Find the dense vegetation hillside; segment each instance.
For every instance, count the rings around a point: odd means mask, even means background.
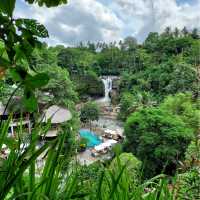
[[[10,138],[7,134],[12,115],[5,121],[1,116],[0,123],[0,151],[5,143],[11,149],[8,158],[0,160],[0,199],[95,199],[99,200],[174,199],[200,199],[200,106],[199,102],[200,80],[200,36],[197,28],[190,31],[185,27],[181,30],[167,27],[163,33],[150,33],[142,44],[138,44],[135,38],[130,36],[119,42],[106,43],[102,42],[96,43],[89,42],[70,47],[59,45],[53,47],[39,41],[48,36],[48,32],[44,26],[33,20],[25,19],[13,19],[14,1],[10,0],[10,4],[13,4],[13,10],[0,3],[0,62],[0,100],[12,114],[16,112],[30,112],[33,116],[33,129],[30,136],[25,135],[20,126],[18,135],[14,138]],[[74,158],[78,150],[77,134],[81,121],[87,121],[89,117],[98,120],[99,110],[96,105],[88,101],[104,96],[104,85],[100,77],[109,75],[118,76],[115,94],[110,94],[120,108],[118,118],[123,122],[125,139],[121,145],[116,145],[113,149],[113,158],[108,161],[94,163],[88,166],[82,166],[76,163]],[[39,116],[44,106],[50,106],[55,104],[68,108],[73,115],[72,119],[60,127],[60,133],[58,137],[38,148],[36,143],[47,131],[52,126],[49,120],[44,126]],[[36,171],[36,158],[46,153],[45,165],[42,174]],[[58,5],[67,1],[27,1],[31,3],[44,4],[49,7]],[[79,115],[75,106],[87,102]],[[19,146],[25,144],[29,140],[28,147],[21,150]]]

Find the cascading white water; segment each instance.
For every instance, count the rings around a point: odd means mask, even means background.
[[[117,131],[122,133],[123,131],[122,125],[121,124],[118,120],[114,119],[111,119],[105,116],[112,112],[112,109],[111,100],[109,96],[109,94],[112,90],[112,88],[113,80],[117,78],[118,77],[112,76],[104,76],[100,78],[103,81],[105,89],[105,95],[104,97],[97,100],[96,102],[103,108],[102,112],[102,116],[101,114],[98,121],[96,121],[92,122],[94,126],[99,127],[103,129],[109,129]],[[106,115],[104,114],[106,113]],[[105,113],[104,112],[105,110]]]
[[[112,89],[112,78],[109,76],[105,77],[102,77],[101,81],[102,80],[103,81],[105,90],[105,96],[102,98],[98,100],[98,102],[103,103],[110,103],[110,99],[109,94]]]

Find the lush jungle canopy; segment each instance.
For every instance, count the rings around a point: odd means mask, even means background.
[[[33,126],[31,134],[25,134],[20,124],[17,136],[13,138],[8,136],[9,125],[12,120],[12,114],[6,122],[1,116],[0,123],[0,150],[2,155],[4,145],[8,146],[10,151],[7,158],[0,160],[0,200],[17,199],[21,200],[30,199],[95,199],[99,200],[172,199],[200,199],[200,143],[199,139],[200,117],[199,97],[200,85],[200,37],[198,29],[189,30],[185,27],[181,30],[167,27],[163,33],[151,32],[143,43],[139,44],[135,38],[130,36],[118,42],[107,43],[103,42],[93,43],[89,41],[87,43],[81,42],[78,46],[69,47],[58,45],[53,47],[41,42],[42,38],[49,37],[48,30],[39,22],[33,19],[14,18],[13,13],[15,6],[15,0],[0,0],[0,101],[6,106],[3,115],[11,108],[11,112],[17,109],[25,111],[33,116]],[[120,109],[117,117],[124,123],[124,134],[125,138],[118,150],[112,149],[112,159],[104,162],[96,162],[90,165],[81,166],[75,162],[78,146],[77,135],[80,124],[98,120],[101,111],[96,103],[91,102],[105,95],[104,86],[100,76],[118,76],[118,80],[114,83],[115,93],[110,94],[111,99]],[[39,116],[44,106],[50,106],[56,104],[70,110],[73,116],[68,122],[59,127],[59,134],[57,138],[43,144],[36,145],[52,125],[49,120],[45,125]],[[52,7],[67,3],[67,0],[25,0],[29,3],[43,6]],[[36,172],[36,166],[38,156],[43,156],[45,160],[45,165],[42,172]],[[84,104],[79,114],[76,109],[80,104]]]

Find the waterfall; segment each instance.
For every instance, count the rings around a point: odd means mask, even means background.
[[[119,77],[115,76],[102,76],[101,79],[104,85],[105,91],[105,95],[104,97],[97,100],[96,101],[100,106],[101,110],[101,114],[98,121],[96,121],[92,122],[94,126],[99,127],[102,129],[108,129],[120,132],[121,133],[123,133],[123,128],[122,124],[118,122],[116,118],[113,119],[109,117],[111,116],[113,111],[113,107],[111,103],[111,98],[110,100],[109,94],[112,90],[113,86],[113,81]]]
[[[105,96],[97,101],[99,102],[106,103],[110,103],[110,99],[109,94],[112,89],[112,78],[109,76],[105,77],[102,77],[101,81],[102,79],[104,86],[105,90],[104,88],[105,92]]]

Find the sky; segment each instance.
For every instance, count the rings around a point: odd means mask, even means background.
[[[27,5],[24,0],[17,0],[15,12],[15,17],[32,18],[36,19],[41,23],[45,25],[49,32],[50,37],[45,41],[50,45],[62,44],[66,46],[77,45],[80,41],[85,42],[89,41],[94,42],[109,42],[118,41],[128,36],[134,36],[140,43],[144,41],[149,32],[162,32],[168,25],[172,28],[177,27],[181,29],[185,26],[189,29],[196,27],[200,29],[200,0],[68,0],[68,4],[53,8],[39,7],[36,5]]]

